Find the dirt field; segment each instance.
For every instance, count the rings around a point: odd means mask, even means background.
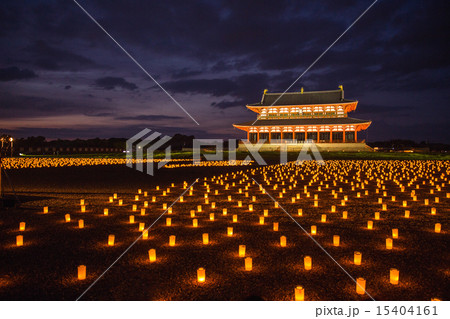
[[[323,167],[314,164],[262,167],[192,167],[160,170],[152,177],[121,165],[8,170],[9,175],[22,202],[21,208],[2,209],[0,221],[0,300],[76,300],[141,234],[137,225],[143,221],[148,228],[164,211],[163,202],[169,205],[188,189],[183,186],[184,181],[189,185],[199,178],[193,186],[193,196],[187,192],[173,207],[173,213],[162,216],[149,231],[149,238],[137,241],[81,299],[92,300],[293,300],[295,286],[304,286],[306,300],[370,300],[370,296],[356,294],[356,285],[349,276],[366,278],[366,290],[375,300],[429,300],[433,298],[448,300],[450,270],[448,221],[450,200],[449,163],[433,161],[400,162],[388,161],[328,161]],[[246,255],[253,258],[253,270],[244,271],[244,258],[238,256],[238,245],[246,245]],[[392,236],[392,228],[398,228],[398,235],[391,250],[386,250],[385,239]],[[389,284],[389,268],[396,268],[400,272],[398,285]],[[299,223],[294,222],[281,208],[275,208],[272,198],[262,193],[259,184]],[[87,265],[87,280],[77,280],[78,265]],[[206,269],[206,282],[197,283],[197,270],[200,266]],[[326,253],[301,229],[310,232],[312,224],[317,226],[317,234],[313,237]],[[362,252],[362,264],[358,266],[353,263],[353,251]],[[305,256],[312,256],[312,270],[305,270],[302,263]],[[148,251],[156,248],[157,261],[149,263]],[[191,209],[195,211],[199,227],[192,227]],[[202,233],[209,233],[210,244],[202,245]],[[24,246],[16,247],[16,235],[23,235]],[[115,246],[107,246],[109,234],[115,234]],[[269,211],[263,225],[258,224],[265,208]],[[176,246],[169,246],[169,235],[176,235]],[[340,235],[340,246],[333,246],[333,235]],[[287,247],[280,247],[280,236],[287,236]],[[80,198],[86,201],[86,212],[80,212]],[[440,233],[434,232],[436,222],[443,225]],[[19,222],[27,222],[25,231],[19,231]],[[78,229],[78,219],[84,219],[85,228]],[[373,230],[366,229],[368,220],[373,220]],[[118,194],[118,199],[109,204],[109,197]],[[139,212],[148,200],[145,216]],[[273,222],[279,222],[279,231],[273,231]],[[227,236],[227,227],[233,227],[233,236]],[[166,226],[166,217],[172,218],[172,226]],[[318,195],[318,207],[314,207],[314,195]],[[135,215],[135,223],[129,223],[129,215]],[[379,197],[388,208],[383,212]],[[49,206],[49,213],[43,214],[43,206]],[[348,219],[342,219],[343,210],[348,212]],[[404,218],[405,210],[410,210],[410,218]],[[65,222],[65,214],[70,214],[71,222]],[[321,214],[327,214],[326,222],[321,222]],[[109,209],[108,217],[103,215],[104,207]],[[209,204],[205,203],[204,193],[208,194]],[[375,212],[380,212],[380,220],[374,218]],[[238,222],[233,222],[232,215],[238,215]],[[298,208],[303,209],[303,216],[298,216]],[[436,208],[436,215],[431,214],[431,207]],[[197,212],[198,205],[202,205],[202,212]],[[137,201],[138,189],[143,190]],[[336,206],[336,212],[331,211],[331,205]],[[214,213],[214,221],[210,220],[210,213]],[[411,191],[418,197],[414,202]],[[133,211],[132,205],[137,205],[137,211]],[[163,196],[168,187],[171,192]],[[292,200],[299,193],[300,199]]]

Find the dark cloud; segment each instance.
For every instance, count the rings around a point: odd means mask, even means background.
[[[124,120],[143,121],[151,121],[170,120],[174,120],[183,119],[183,117],[178,116],[158,115],[139,115],[135,116],[128,116],[116,117],[116,119],[120,120]]]
[[[20,69],[17,67],[13,66],[13,67],[4,68],[0,68],[0,81],[5,81],[20,80],[33,78],[37,77],[36,73],[34,71],[27,69]]]
[[[202,71],[200,70],[195,70],[187,68],[184,68],[180,70],[173,73],[172,74],[172,78],[177,79],[189,77],[197,75],[202,74]]]
[[[113,77],[109,76],[107,77],[103,77],[96,80],[94,85],[97,87],[107,90],[112,90],[118,87],[123,89],[130,90],[135,90],[138,88],[137,85],[131,82],[126,81],[124,78],[120,77]]]
[[[241,106],[241,107],[247,104],[247,102],[243,100],[232,100],[234,101],[223,100],[223,101],[211,103],[211,106],[216,107],[220,109],[225,109],[233,107]]]
[[[67,85],[64,87],[66,90],[71,89],[71,86],[69,85]]]

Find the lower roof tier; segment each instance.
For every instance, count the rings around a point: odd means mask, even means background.
[[[364,124],[368,124],[367,126],[371,125],[371,120],[366,120],[358,119],[347,117],[343,117],[339,118],[311,118],[289,119],[259,119],[255,121],[250,121],[238,124],[233,125],[238,128],[242,127],[267,126],[293,126],[316,125],[341,125]]]

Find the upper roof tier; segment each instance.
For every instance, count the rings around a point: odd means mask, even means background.
[[[344,103],[357,102],[354,100],[348,100],[344,99],[344,89],[322,91],[318,91],[304,92],[302,87],[302,92],[296,92],[276,93],[269,93],[265,90],[260,103],[250,104],[247,106],[275,106],[298,105],[308,105],[329,104]]]

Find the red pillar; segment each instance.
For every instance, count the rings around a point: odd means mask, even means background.
[[[346,139],[345,141],[345,130],[343,130],[343,141],[345,144]]]
[[[357,142],[357,131],[355,129],[355,142]]]
[[[330,130],[330,143],[332,143],[332,130]]]
[[[249,140],[249,131],[247,131],[247,140]]]
[[[320,133],[318,129],[317,134],[317,143],[319,143],[320,139]]]

